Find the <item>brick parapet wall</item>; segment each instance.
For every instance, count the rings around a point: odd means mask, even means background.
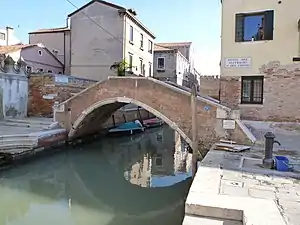
[[[85,89],[95,83],[97,81],[81,78],[71,76],[61,75],[56,79],[54,74],[39,74],[35,73],[30,76],[29,81],[29,91],[28,112],[28,116],[32,116],[53,117],[53,106],[56,101],[60,103],[68,99],[77,93]],[[140,109],[140,113],[136,110],[129,111],[125,111],[119,110],[114,113],[115,123],[118,124],[124,122],[124,116],[126,119],[126,121],[133,121],[137,119],[146,119],[151,118],[154,116],[143,109]],[[107,127],[112,127],[114,124],[111,116],[102,126],[106,128]]]
[[[219,100],[220,80],[220,76],[216,75],[210,75],[204,76],[206,75],[201,75],[200,78],[200,93],[204,95],[206,95]]]
[[[243,119],[258,120],[281,121],[293,121],[300,122],[300,102],[299,98],[300,94],[300,64],[296,63],[288,65],[282,65],[278,62],[270,62],[270,63],[262,66],[259,71],[264,77],[264,105],[240,105],[241,93],[241,81],[240,77],[221,77],[221,92],[220,90],[221,103],[234,109],[239,108],[241,111],[241,116]]]
[[[29,80],[29,85],[28,108],[28,116],[34,116],[53,117],[53,111],[52,107],[55,102],[59,102],[60,103],[66,100],[75,94],[83,90],[96,82],[96,81],[69,76],[50,74],[39,74],[35,73],[30,75]]]

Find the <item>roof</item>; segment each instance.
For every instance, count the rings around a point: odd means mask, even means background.
[[[127,9],[123,7],[109,2],[101,0],[93,0],[89,2],[76,10],[68,15],[68,17],[70,17],[74,15],[80,11],[96,2],[112,7],[118,9],[118,10],[123,9]]]
[[[74,15],[87,7],[95,3],[99,3],[116,9],[120,11],[119,12],[120,14],[124,14],[130,18],[132,20],[142,29],[150,36],[154,39],[155,39],[155,35],[148,29],[144,26],[142,22],[138,20],[136,16],[135,16],[127,9],[126,8],[119,5],[114,4],[106,1],[100,0],[93,0],[91,1],[79,8],[75,11],[68,15],[68,17],[70,17]]]
[[[36,46],[36,45],[29,44],[23,45],[19,44],[21,45],[14,45],[4,46],[0,46],[0,54],[6,54],[8,53],[13,52],[26,48]]]
[[[157,44],[154,44],[154,51],[172,51],[175,49],[165,47]]]
[[[21,50],[26,48],[33,47],[40,47],[45,49],[53,57],[62,65],[63,65],[61,61],[57,59],[57,57],[47,48],[41,44],[20,44],[18,45],[1,46],[0,47],[0,55],[6,54]]]
[[[44,29],[40,29],[36,31],[30,32],[29,34],[45,33],[52,33],[61,32],[70,31],[70,28],[66,27],[62,27],[60,28],[54,28]]]
[[[187,46],[187,47],[191,46],[192,42],[172,42],[168,43],[158,43],[156,44],[164,47],[171,47],[169,48],[176,47],[174,48],[179,47],[183,47]]]

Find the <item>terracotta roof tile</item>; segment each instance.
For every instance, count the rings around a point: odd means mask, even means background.
[[[23,45],[21,44],[19,45],[14,45],[4,46],[0,46],[0,54],[6,54],[12,52],[14,52],[20,50],[24,48],[35,46],[36,45],[30,44]]]
[[[172,42],[170,43],[158,43],[156,44],[164,47],[178,47],[189,46],[193,43],[191,42]]]
[[[164,47],[156,44],[154,44],[154,51],[169,51],[174,49]]]

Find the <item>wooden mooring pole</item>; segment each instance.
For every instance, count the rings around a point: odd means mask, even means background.
[[[197,116],[197,92],[196,85],[194,84],[192,85],[191,94],[191,103],[192,121],[192,145],[191,147],[193,152],[192,157],[192,176],[194,177],[196,174],[197,170],[198,152],[198,135]]]

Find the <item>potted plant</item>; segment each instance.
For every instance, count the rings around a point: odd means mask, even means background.
[[[110,67],[111,70],[115,70],[116,71],[118,76],[125,76],[126,70],[130,68],[131,68],[129,64],[124,60],[120,61],[122,62],[116,62],[112,65]]]

